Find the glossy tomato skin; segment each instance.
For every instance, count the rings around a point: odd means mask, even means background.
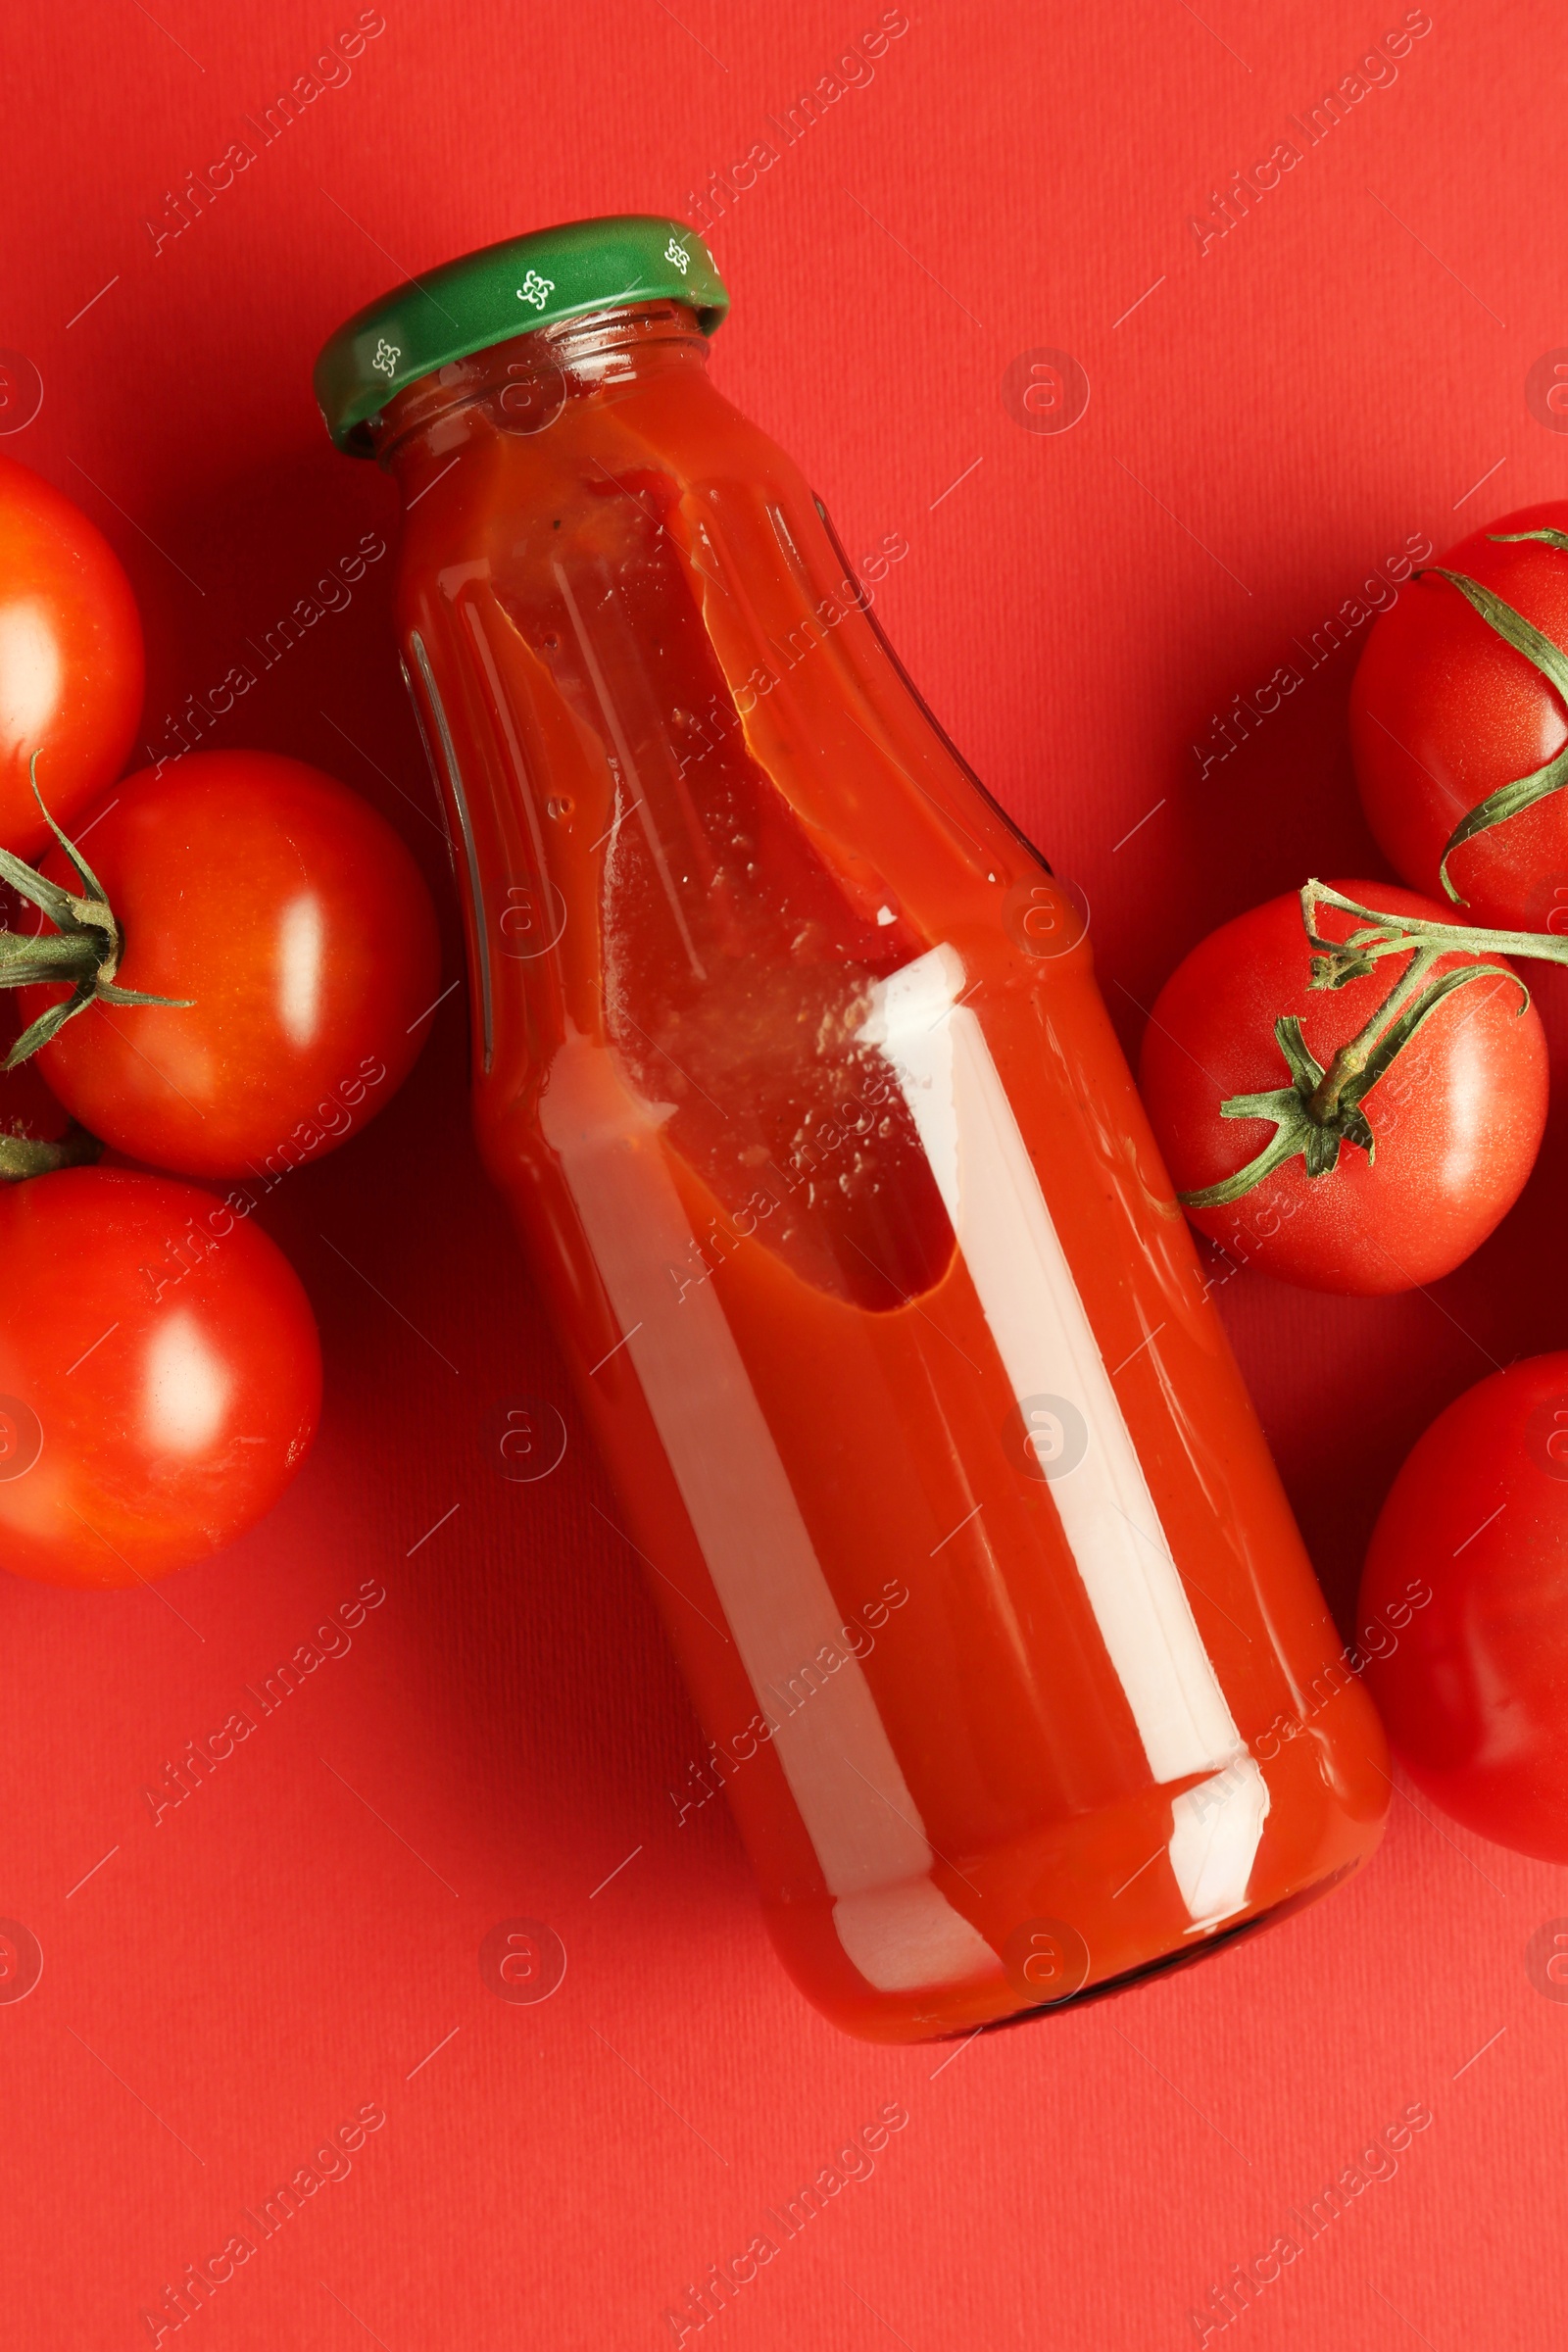
[[[306,763],[264,753],[191,754],[159,774],[147,770],[123,782],[82,845],[120,920],[125,943],[120,985],[191,1002],[188,1006],[90,1007],[65,1026],[36,1058],[51,1090],[89,1131],[131,1157],[198,1177],[280,1172],[343,1143],[391,1098],[416,1056],[439,987],[439,944],[432,901],[413,858],[394,830],[357,794]],[[37,987],[21,992],[27,1019],[67,992]],[[42,870],[66,884],[73,876],[57,851]]]
[[[1363,1104],[1378,1143],[1374,1161],[1353,1144],[1343,1146],[1334,1170],[1309,1180],[1299,1158],[1287,1163],[1234,1204],[1187,1211],[1193,1223],[1240,1260],[1303,1287],[1359,1295],[1395,1293],[1441,1278],[1478,1248],[1517,1199],[1536,1157],[1547,1113],[1547,1055],[1542,1024],[1514,982],[1483,977],[1445,1000]],[[1272,1137],[1269,1121],[1220,1117],[1223,1099],[1282,1087],[1288,1077],[1273,1028],[1282,1013],[1299,1016],[1305,1043],[1322,1065],[1364,1025],[1405,963],[1395,956],[1338,992],[1313,991],[1298,899],[1294,892],[1253,909],[1207,936],[1177,968],[1153,1005],[1142,1052],[1140,1087],[1173,1183],[1179,1191],[1203,1191],[1253,1159]],[[1349,881],[1336,886],[1361,904],[1389,912],[1453,919],[1433,903],[1387,883]],[[1353,919],[1323,909],[1324,936],[1346,937]]]
[[[244,1532],[272,1506],[300,1465],[318,1421],[322,1372],[315,1319],[299,1280],[274,1243],[214,1196],[183,1184],[131,1171],[79,1167],[0,1187],[0,1565],[26,1576],[72,1586],[110,1587],[155,1578],[203,1557]]]
[[[107,541],[76,506],[42,478],[11,458],[0,457],[0,846],[30,859],[50,837],[28,783],[29,757],[38,751],[38,787],[56,820],[68,826],[119,775],[131,747],[145,690],[141,622],[127,577]]]
[[[11,1070],[0,1069],[0,1138],[56,1141],[66,1134],[71,1124],[68,1113],[44,1083],[33,1056]],[[0,1063],[20,1037],[23,1024],[17,992],[6,992],[0,996]],[[0,890],[0,909],[14,925],[20,912],[18,901],[6,906],[6,894]]]
[[[1439,869],[1446,844],[1462,816],[1501,786],[1534,773],[1568,744],[1568,712],[1555,690],[1527,658],[1505,643],[1451,582],[1429,575],[1411,580],[1370,630],[1351,688],[1350,730],[1357,782],[1368,821],[1386,857],[1405,881],[1426,894],[1444,898]],[[1458,848],[1447,869],[1469,919],[1502,928],[1568,930],[1568,793],[1555,794]],[[1504,516],[1434,560],[1488,586],[1559,646],[1568,649],[1568,554],[1542,544],[1498,545],[1493,535],[1548,527],[1568,532],[1568,502],[1548,502]]]
[[[1371,1659],[1365,1676],[1396,1751],[1419,1786],[1449,1817],[1512,1849],[1549,1861],[1568,1862],[1568,1352],[1520,1361],[1475,1386],[1445,1410],[1419,1440],[1395,1482],[1376,1527],[1363,1574],[1360,1608]],[[1432,1598],[1404,1615],[1400,1599],[1424,1584]]]

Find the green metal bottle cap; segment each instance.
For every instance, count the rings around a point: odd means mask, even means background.
[[[339,448],[358,457],[373,454],[368,424],[400,390],[441,367],[525,331],[616,305],[678,299],[695,310],[703,332],[711,334],[727,313],[729,297],[698,233],[678,220],[647,216],[617,216],[570,222],[493,244],[395,287],[339,326],[321,350],[313,375],[317,400],[331,437]]]

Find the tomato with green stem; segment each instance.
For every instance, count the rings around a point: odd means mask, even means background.
[[[95,1160],[100,1154],[100,1144],[78,1127],[45,1086],[32,1060],[26,1060],[10,1069],[0,1066],[0,1182],[16,1181],[62,1166]],[[20,1018],[14,997],[0,996],[0,1064],[20,1034]],[[0,887],[0,908],[5,901]]]
[[[1478,920],[1509,928],[1568,932],[1568,503],[1550,502],[1520,511],[1468,537],[1417,574],[1370,631],[1353,682],[1350,705],[1351,744],[1360,798],[1375,837],[1396,871],[1414,888],[1462,906]]]
[[[91,861],[61,835],[36,875],[0,855],[6,879],[39,907],[36,932],[0,936],[0,984],[20,986],[26,1028],[11,1059],[33,1053],[52,1092],[85,1129],[133,1158],[197,1176],[223,1176],[297,1165],[341,1144],[391,1098],[418,1054],[440,987],[438,931],[428,889],[402,839],[364,799],[309,764],[268,753],[190,754],[164,772],[130,777],[83,829]]]
[[[36,473],[9,457],[0,457],[0,845],[26,858],[42,847],[49,835],[29,785],[29,762],[37,754],[39,782],[60,821],[70,822],[118,776],[133,741],[144,690],[144,654],[140,619],[128,579],[109,543],[74,504]]]
[[[1416,1445],[1396,1477],[1375,1529],[1363,1573],[1359,1622],[1381,1631],[1365,1676],[1396,1752],[1423,1792],[1452,1819],[1509,1848],[1544,1860],[1568,1863],[1568,1352],[1516,1362],[1472,1388],[1438,1416]]]
[[[1188,956],[1156,999],[1144,1040],[1140,1083],[1156,1136],[1190,1220],[1233,1254],[1301,1286],[1363,1295],[1394,1293],[1438,1280],[1475,1250],[1514,1202],[1534,1164],[1545,1123],[1548,1064],[1544,1034],[1523,983],[1499,953],[1547,944],[1456,925],[1440,905],[1385,885],[1359,884],[1338,892],[1315,882],[1222,925]]]
[[[273,1505],[299,1468],[318,1421],[322,1370],[315,1319],[299,1280],[274,1243],[225,1201],[186,1184],[122,1169],[70,1168],[0,1187],[0,1565],[25,1576],[70,1586],[108,1587],[146,1581],[196,1561],[245,1532]]]

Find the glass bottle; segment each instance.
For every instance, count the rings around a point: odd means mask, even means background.
[[[468,939],[476,1128],[487,1169],[508,1200],[701,1715],[710,1750],[676,1808],[727,1790],[783,1961],[808,1996],[849,2032],[893,2040],[956,2033],[1179,1959],[1337,1882],[1377,1844],[1388,1796],[1381,1730],[1335,1636],[1096,986],[1084,911],[955,753],[890,651],[873,612],[876,564],[858,575],[795,465],[713,387],[707,359],[725,298],[695,233],[669,221],[616,220],[544,232],[453,264],[359,314],[323,353],[317,383],[339,444],[375,454],[404,498],[396,618],[405,671],[446,809]]]

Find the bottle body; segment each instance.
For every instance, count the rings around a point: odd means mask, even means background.
[[[960,763],[901,673],[797,468],[713,390],[690,315],[669,304],[607,314],[482,352],[403,393],[376,428],[406,503],[398,612],[405,665],[445,801],[469,939],[477,1130],[488,1169],[510,1203],[705,1724],[710,1756],[678,1803],[726,1788],[785,1963],[809,1998],[852,2033],[902,2039],[968,2029],[1177,1956],[1345,1874],[1376,1844],[1387,1797],[1381,1732],[1335,1638],[1102,1006],[1075,905]]]

